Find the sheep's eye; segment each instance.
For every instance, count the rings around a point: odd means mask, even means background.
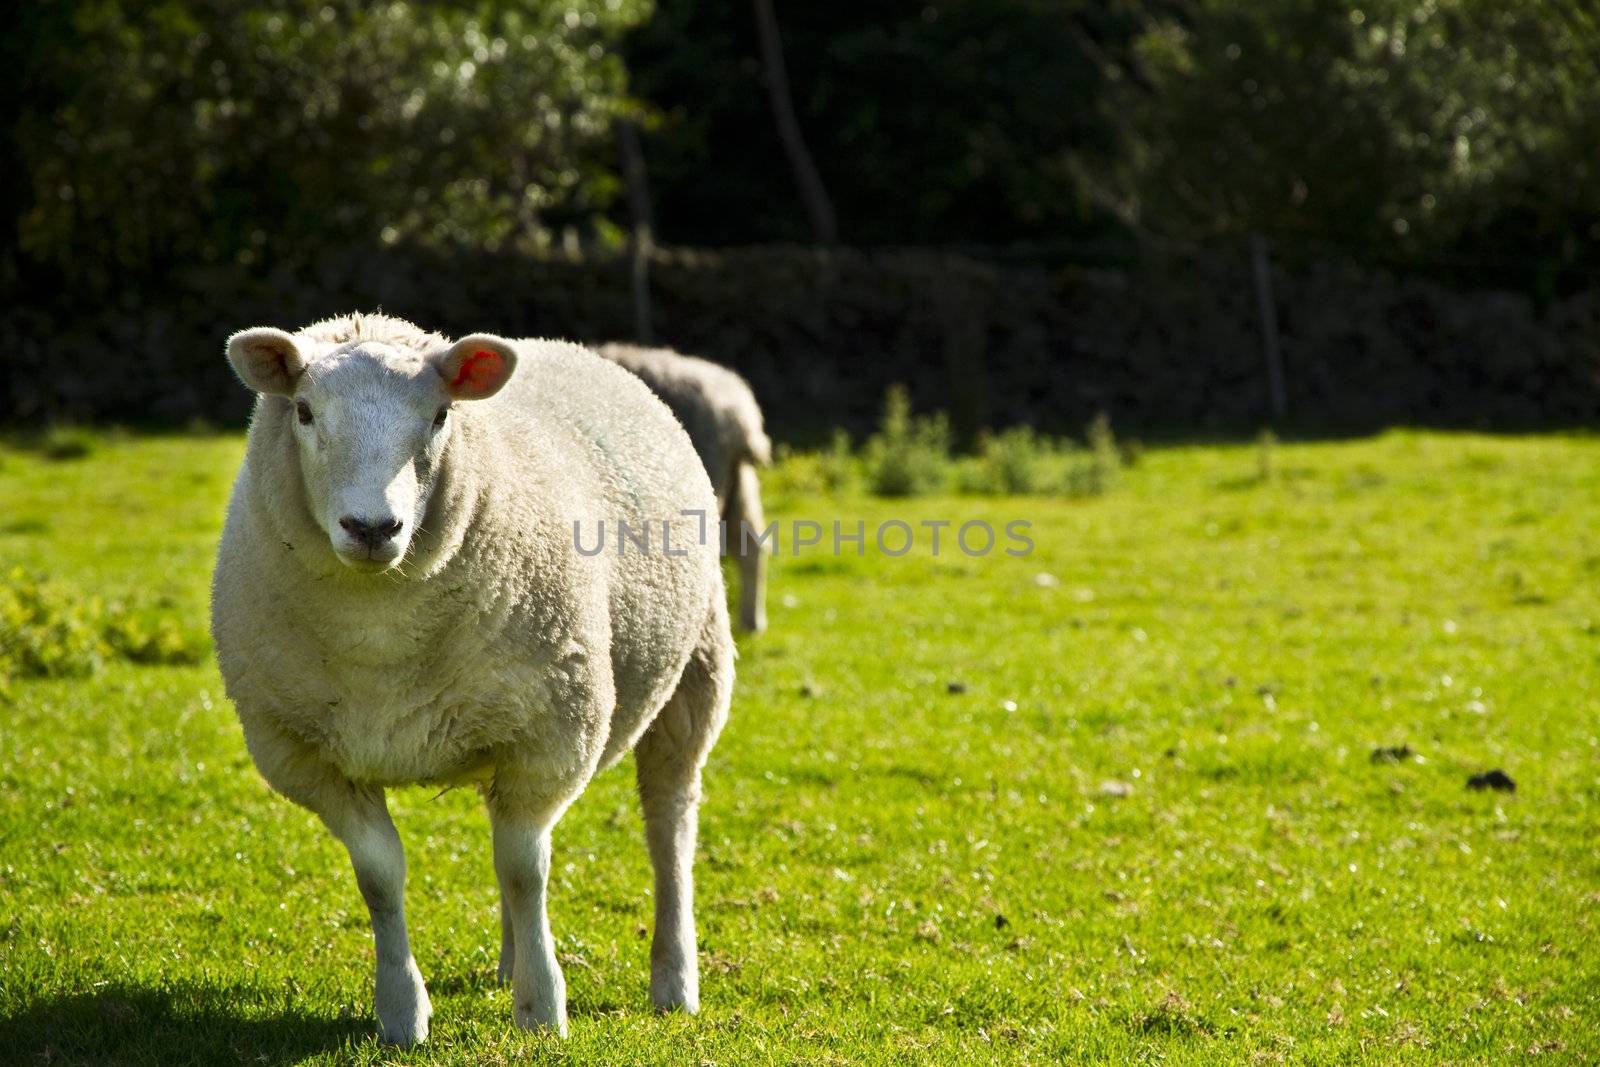
[[[296,412],[298,420],[301,425],[310,425],[313,421],[313,414],[309,404],[304,399],[296,402]]]
[[[448,407],[441,407],[438,411],[433,421],[433,427],[436,429],[442,428],[445,424],[448,412]]]

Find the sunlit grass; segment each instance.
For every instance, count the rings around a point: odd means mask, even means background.
[[[709,766],[699,872],[704,1014],[695,1019],[653,1017],[645,1007],[650,881],[628,770],[599,779],[559,826],[551,915],[568,976],[573,1035],[565,1045],[513,1031],[509,998],[493,985],[498,926],[487,827],[471,792],[399,791],[392,802],[409,850],[412,937],[437,1010],[429,1046],[400,1054],[373,1041],[366,917],[342,852],[310,815],[269,794],[250,765],[214,667],[109,666],[88,679],[16,682],[0,727],[0,1062],[890,1062],[1469,1062],[1600,1057],[1600,738],[1600,441],[1397,433],[1364,442],[1277,446],[1266,478],[1258,446],[1153,449],[1100,498],[831,498],[773,488],[773,516],[868,527],[866,555],[784,551],[773,567],[770,635],[743,643],[733,720]],[[130,601],[202,628],[210,563],[238,437],[97,440],[77,459],[0,449],[0,574],[17,565],[84,594]],[[1032,522],[1033,555],[966,557],[948,539],[967,520]],[[918,530],[918,549],[896,560],[875,553],[870,531],[893,518]],[[1467,791],[1467,776],[1498,766],[1516,779],[1516,794]],[[937,559],[921,521],[950,520]],[[1409,744],[1416,757],[1374,763],[1373,749]]]

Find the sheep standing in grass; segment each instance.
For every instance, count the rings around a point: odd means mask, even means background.
[[[566,1032],[565,990],[545,912],[552,826],[593,776],[632,749],[656,884],[650,995],[658,1009],[698,1009],[692,878],[701,767],[726,717],[733,678],[733,652],[715,540],[701,536],[716,501],[689,438],[641,381],[575,345],[472,335],[453,344],[392,317],[352,315],[292,334],[263,327],[232,336],[227,355],[244,383],[260,394],[223,533],[212,595],[217,657],[254,761],[271,786],[317,814],[347,849],[371,917],[377,955],[376,1008],[382,1038],[402,1044],[425,1038],[432,1008],[409,945],[403,902],[405,858],[385,801],[384,787],[413,783],[478,782],[487,801],[501,900],[500,980],[512,984],[516,1023]],[[576,525],[620,522],[669,537],[642,551],[585,555],[575,550]]]
[[[715,363],[666,349],[611,342],[597,348],[601,355],[638,375],[672,410],[687,429],[711,479],[722,519],[727,525],[727,546],[740,562],[740,626],[749,632],[760,632],[766,629],[765,595],[766,559],[757,539],[765,527],[756,468],[771,462],[771,444],[763,429],[763,417],[749,384],[734,371]]]

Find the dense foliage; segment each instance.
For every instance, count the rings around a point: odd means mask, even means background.
[[[615,192],[609,122],[623,106],[624,71],[609,42],[647,13],[646,0],[488,2],[464,0],[429,5],[311,0],[269,5],[248,0],[167,0],[147,5],[99,1],[18,7],[4,41],[20,104],[10,130],[7,221],[28,260],[112,280],[136,271],[221,262],[261,263],[287,252],[309,255],[345,242],[380,244],[406,239],[493,247],[517,238],[540,243],[566,225],[594,228]]]
[[[823,0],[777,7],[796,115],[849,244],[1030,245],[1078,256],[1159,239],[1226,243],[1259,232],[1285,249],[1471,276],[1546,294],[1584,281],[1600,239],[1600,187],[1591,150],[1600,140],[1600,13],[1581,0],[933,0],[920,4]],[[626,225],[612,125],[620,114],[647,118],[645,148],[660,235],[673,244],[710,245],[813,238],[771,111],[751,5],[662,0],[452,0],[439,4],[229,0],[72,0],[13,6],[4,25],[6,167],[0,177],[0,243],[20,250],[10,267],[57,267],[80,285],[209,262],[261,264],[338,245],[417,241],[482,247],[614,246]]]
[[[1146,16],[1136,2],[1052,3],[1035,0],[944,0],[923,4],[820,0],[778,8],[800,120],[837,206],[846,243],[986,243],[1100,235],[1114,222],[1100,200],[1110,194],[1094,176],[1115,165],[1118,147],[1114,104],[1118,75],[1110,57],[1128,52]],[[658,0],[656,17],[630,39],[630,64],[639,92],[663,110],[663,120],[649,147],[664,236],[686,244],[809,238],[770,116],[749,4]]]
[[[1282,245],[1337,249],[1361,259],[1423,267],[1546,293],[1596,267],[1594,248],[1600,240],[1600,190],[1593,150],[1600,141],[1600,10],[1582,0],[1337,0],[1194,0],[1183,16],[1156,24],[1138,44],[1139,66],[1147,79],[1132,112],[1142,150],[1135,183],[1141,220],[1159,231],[1202,238],[1264,232]]]
[[[1582,0],[1199,0],[940,0],[916,6],[824,0],[780,12],[801,118],[839,208],[841,233],[848,243],[1027,242],[1062,245],[1081,256],[1085,243],[1115,236],[1224,242],[1261,232],[1292,252],[1342,256],[1548,290],[1581,281],[1600,236],[1600,195],[1592,149],[1600,140],[1600,13]],[[652,157],[666,235],[687,243],[805,237],[804,222],[770,127],[746,6],[659,0],[656,17],[630,39],[632,73],[642,93],[666,110]]]

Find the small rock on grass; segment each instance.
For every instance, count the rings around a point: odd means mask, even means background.
[[[1489,790],[1514,793],[1517,789],[1514,780],[1505,772],[1499,768],[1471,776],[1466,783],[1469,790],[1480,791]]]
[[[1126,798],[1133,794],[1133,786],[1128,782],[1116,780],[1107,780],[1100,784],[1099,791],[1102,796],[1118,798]]]

